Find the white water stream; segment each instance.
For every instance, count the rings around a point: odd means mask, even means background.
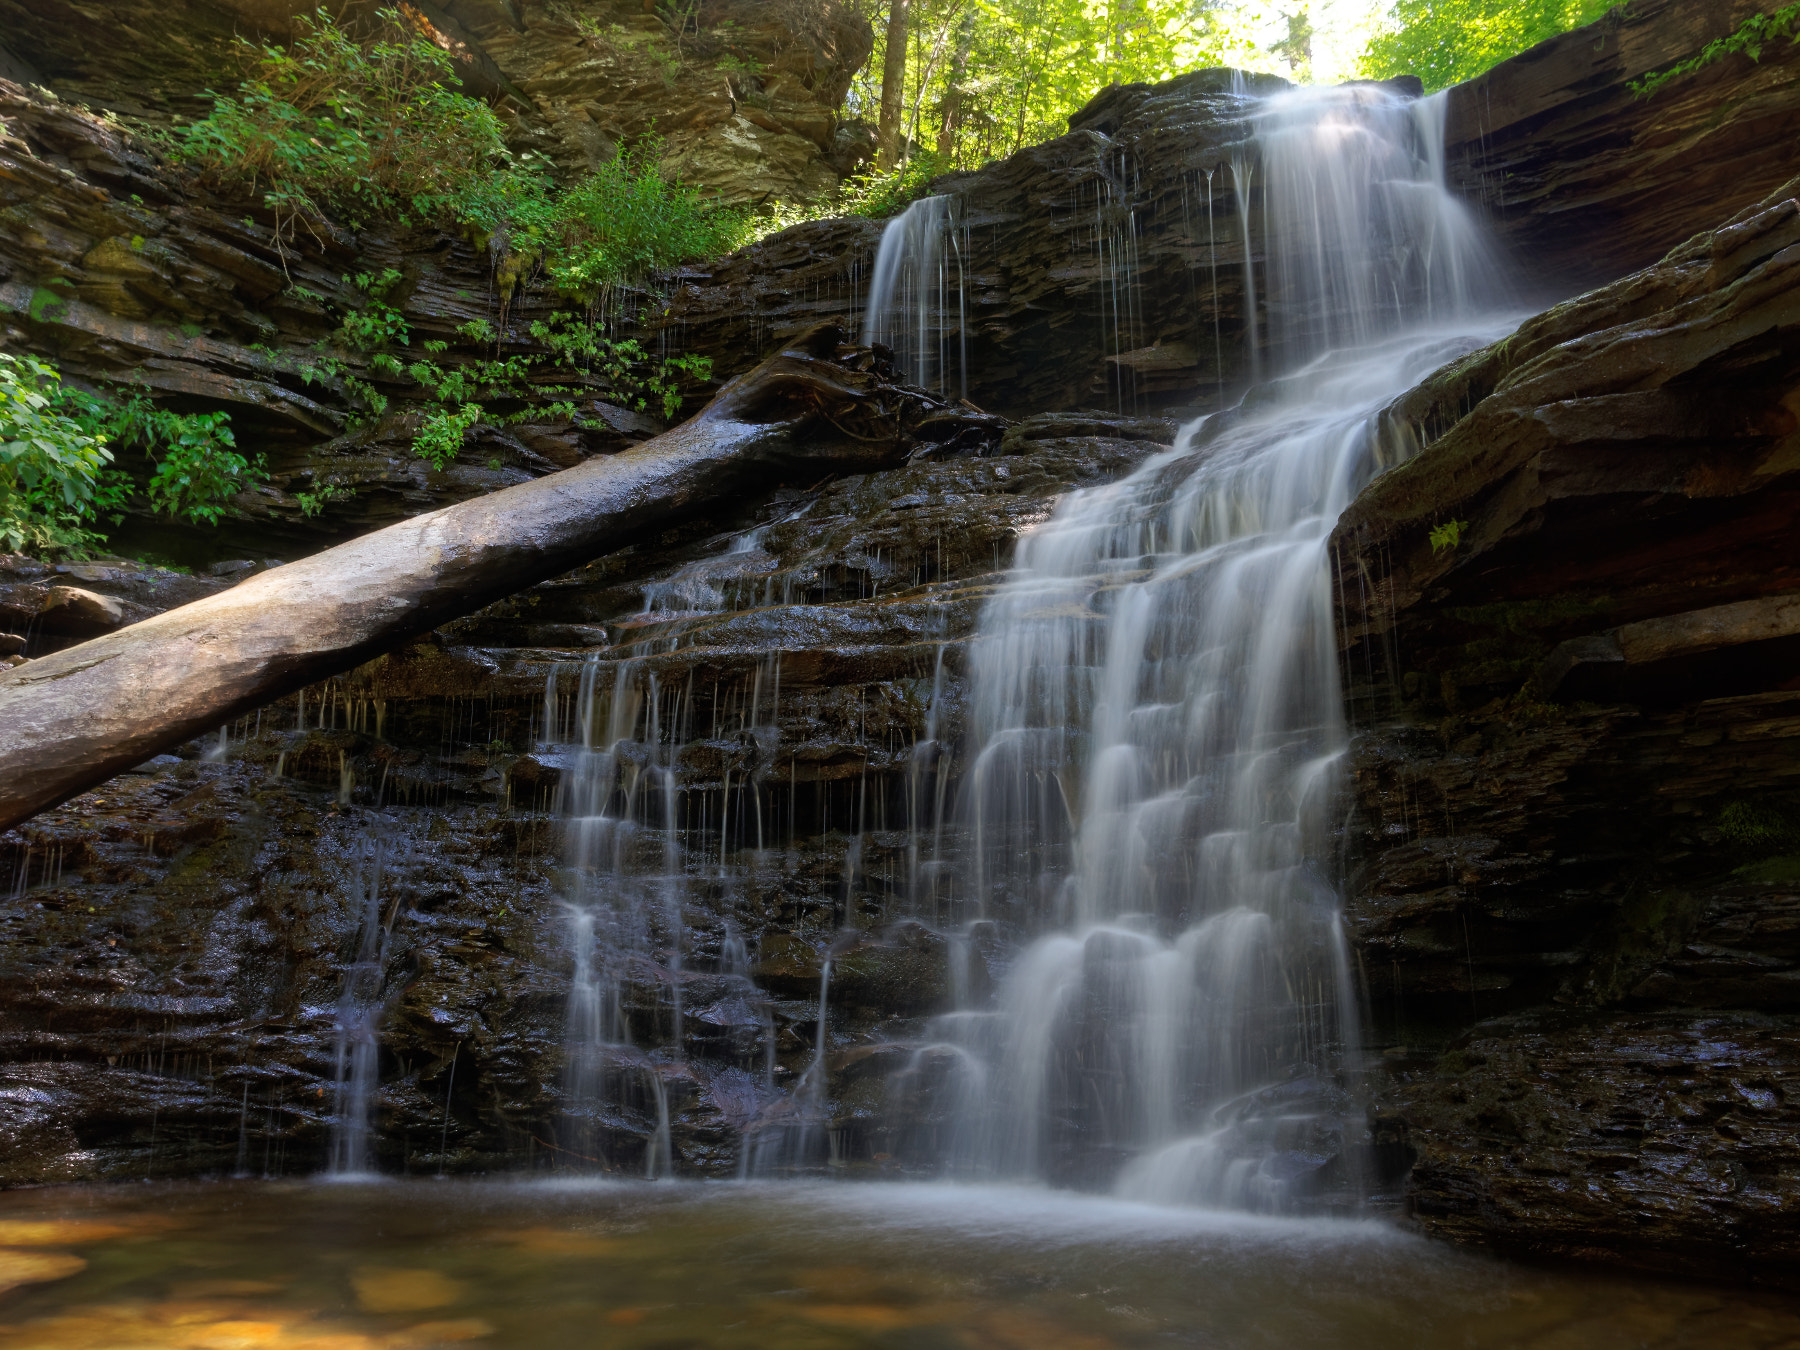
[[[905,1164],[967,1177],[1027,1178],[1113,1191],[1125,1198],[1266,1210],[1354,1206],[1363,1115],[1357,1099],[1358,1001],[1339,912],[1332,839],[1345,732],[1325,547],[1336,519],[1370,477],[1413,448],[1381,442],[1378,412],[1442,363],[1503,331],[1496,269],[1471,218],[1443,186],[1441,105],[1366,87],[1286,92],[1254,103],[1254,138],[1229,165],[1244,238],[1260,191],[1262,269],[1246,264],[1246,291],[1266,301],[1248,336],[1274,376],[1233,409],[1184,427],[1176,444],[1118,483],[1069,494],[1051,520],[1022,541],[1011,576],[983,612],[972,651],[970,764],[949,842],[936,712],[945,671],[939,651],[926,730],[907,783],[909,902],[932,919],[947,888],[962,908],[948,936],[953,1001],[890,1084]],[[736,886],[730,840],[763,857],[765,780],[778,748],[779,663],[758,671],[723,729],[756,744],[755,767],[695,792],[678,786],[676,753],[695,736],[692,687],[662,688],[653,672],[664,642],[651,636],[623,663],[585,665],[572,709],[552,675],[545,702],[544,749],[562,754],[570,954],[563,1159],[667,1177],[674,1164],[665,1074],[683,1074],[683,899],[694,885]],[[874,274],[865,337],[890,343],[910,379],[946,388],[962,376],[961,252],[952,203],[932,197],[890,224]],[[811,1061],[789,1094],[776,1090],[773,1006],[750,979],[750,950],[729,926],[716,963],[761,1036],[742,1066],[741,1176],[806,1170],[835,1155],[827,1081],[833,950],[823,957]],[[765,562],[755,531],[732,554],[692,565],[645,592],[644,633],[655,634],[662,616],[735,608],[740,569]],[[860,811],[846,856],[844,922],[849,923],[863,828]]]
[[[1442,363],[1504,329],[1483,316],[1495,297],[1495,272],[1476,227],[1442,183],[1441,106],[1361,87],[1284,93],[1264,101],[1255,119],[1267,238],[1267,336],[1277,377],[1234,412],[1185,426],[1176,445],[1118,483],[1069,495],[1051,521],[1022,541],[1011,578],[983,612],[973,658],[972,720],[978,744],[963,799],[974,842],[964,890],[974,923],[998,919],[1031,935],[992,996],[942,1017],[908,1077],[948,1106],[939,1144],[948,1171],[1107,1186],[1130,1198],[1272,1209],[1354,1199],[1359,1116],[1347,1052],[1357,1046],[1357,1002],[1334,884],[1332,830],[1345,732],[1325,545],[1336,520],[1365,482],[1404,450],[1381,444],[1375,414]],[[1249,172],[1233,173],[1247,215]]]

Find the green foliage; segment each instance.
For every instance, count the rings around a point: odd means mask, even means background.
[[[1611,9],[1619,0],[1397,0],[1362,55],[1359,71],[1367,78],[1384,79],[1408,73],[1420,77],[1429,92],[1476,77],[1499,62],[1563,32],[1590,23]]]
[[[0,539],[8,548],[46,554],[85,553],[103,540],[95,526],[103,520],[116,521],[135,489],[130,479],[113,468],[108,443],[139,447],[151,461],[151,473],[142,487],[152,510],[179,520],[212,525],[230,513],[229,498],[267,480],[260,457],[253,463],[237,452],[226,412],[180,414],[156,407],[144,393],[98,394],[65,387],[54,367],[34,357],[0,355]]]
[[[157,407],[144,392],[92,394],[76,390],[64,390],[60,401],[65,412],[89,431],[115,444],[136,447],[150,460],[152,468],[144,489],[152,510],[177,520],[212,525],[231,513],[229,498],[266,482],[267,472],[261,455],[253,461],[238,453],[226,412],[181,414]]]
[[[323,9],[300,22],[289,48],[244,45],[250,69],[235,95],[215,95],[213,113],[174,132],[173,153],[222,188],[259,192],[280,220],[309,219],[328,210],[356,224],[377,218],[426,219],[461,225],[496,243],[502,290],[540,272],[566,294],[587,300],[681,262],[729,251],[744,233],[744,220],[661,175],[655,141],[629,150],[566,189],[557,189],[543,160],[506,151],[497,114],[482,101],[457,92],[456,59],[436,45],[425,22],[404,6],[380,10],[372,34],[353,34]],[[385,298],[400,277],[392,272],[353,278],[370,299],[345,319],[338,337],[351,350],[374,351],[406,341],[403,321]]]
[[[1067,118],[1108,84],[1161,80],[1190,69],[1244,60],[1253,50],[1233,32],[1226,17],[1230,7],[1215,0],[912,0],[901,132],[914,151],[936,150],[948,167],[968,168],[1067,132]],[[872,122],[876,119],[886,44],[885,25],[876,24],[876,51],[851,85],[849,112]]]
[[[227,412],[179,414],[156,408],[140,393],[121,403],[109,422],[122,442],[135,443],[145,450],[155,466],[145,488],[153,510],[170,517],[213,526],[230,513],[229,498],[263,483],[268,478],[262,456],[252,461],[237,451]]]
[[[897,214],[912,202],[926,195],[931,181],[954,167],[947,159],[933,151],[921,151],[885,174],[871,169],[867,174],[846,180],[836,209],[837,213],[881,219]]]
[[[351,277],[352,284],[367,295],[367,302],[345,314],[335,335],[341,345],[360,352],[377,352],[393,344],[409,345],[409,326],[400,311],[386,302],[386,297],[401,280],[401,274],[391,267],[378,275],[358,274]]]
[[[1754,62],[1759,62],[1764,47],[1775,39],[1785,37],[1791,43],[1800,41],[1800,3],[1793,3],[1771,13],[1751,15],[1731,34],[1710,43],[1698,54],[1663,71],[1650,74],[1630,86],[1636,96],[1648,98],[1669,83],[1738,53],[1746,55]]]
[[[1800,826],[1790,811],[1773,802],[1740,800],[1727,804],[1718,817],[1718,829],[1725,840],[1743,852],[1761,854],[1790,850],[1800,846]]]
[[[507,173],[488,176],[454,203],[459,220],[504,246],[499,278],[504,291],[539,271],[557,291],[576,298],[594,298],[619,285],[645,283],[654,273],[688,260],[716,256],[737,246],[746,229],[743,214],[718,207],[688,186],[665,178],[658,165],[660,143],[650,140],[628,149],[560,192],[538,164],[525,161]]]
[[[441,472],[460,452],[467,434],[486,414],[479,404],[466,403],[453,410],[440,410],[427,416],[414,440],[415,451]]]
[[[1431,529],[1428,539],[1434,554],[1447,550],[1452,550],[1459,546],[1464,531],[1468,526],[1468,521],[1452,520]]]
[[[60,376],[53,367],[33,357],[0,354],[0,543],[10,550],[49,554],[84,553],[101,538],[88,527],[99,513],[116,503],[103,474],[112,457],[101,438],[59,408]]]
[[[343,485],[332,483],[323,483],[315,486],[311,492],[303,491],[295,494],[295,499],[299,506],[303,517],[309,519],[318,516],[326,504],[352,499],[354,491]]]
[[[380,9],[371,37],[350,34],[324,7],[297,21],[295,39],[288,48],[239,42],[248,68],[236,95],[216,95],[210,116],[175,129],[174,154],[218,186],[262,193],[264,204],[291,218],[330,210],[353,221],[397,213],[429,216],[506,160],[501,121],[487,104],[456,92],[456,59],[433,42],[428,26],[405,7]]]

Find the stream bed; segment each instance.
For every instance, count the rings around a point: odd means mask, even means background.
[[[1387,1222],[1272,1218],[1154,1206],[1024,1188],[868,1183],[754,1184],[386,1180],[361,1182],[280,1181],[69,1187],[0,1195],[0,1344],[11,1350],[239,1350],[367,1350],[464,1344],[538,1350],[1099,1350],[1177,1346],[1237,1350],[1552,1347],[1576,1350],[1800,1347],[1800,1300],[1774,1294],[1518,1265],[1412,1237]]]

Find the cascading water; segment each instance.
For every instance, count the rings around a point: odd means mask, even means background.
[[[570,716],[565,713],[557,670],[546,679],[544,750],[563,761],[564,883],[573,974],[567,1006],[561,1162],[669,1178],[675,1170],[666,1073],[682,1073],[686,995],[684,902],[691,884],[720,885],[726,880],[729,839],[753,840],[762,852],[764,787],[780,693],[780,658],[767,659],[754,670],[735,730],[759,747],[750,773],[724,776],[716,819],[708,819],[709,793],[684,794],[675,757],[692,736],[693,684],[664,688],[650,659],[664,643],[653,637],[634,644],[626,660],[584,663]],[[734,927],[727,927],[714,980],[732,987],[731,996],[713,1003],[710,1016],[753,1031],[761,1074],[722,1094],[739,1102],[744,1168],[750,1170],[762,1111],[774,1101],[774,1025],[768,1003],[751,978],[749,951]],[[662,621],[730,609],[726,595],[759,560],[758,532],[750,531],[722,557],[692,564],[647,589],[638,622],[651,632]],[[717,847],[684,849],[683,838],[715,828]],[[723,734],[715,690],[713,738]],[[655,1006],[640,1006],[649,990]],[[699,820],[683,815],[697,805]]]
[[[351,1178],[372,1172],[373,1115],[379,1083],[379,1033],[392,916],[383,913],[383,883],[395,859],[396,843],[377,833],[365,839],[351,875],[349,889],[358,911],[357,951],[344,976],[334,1017],[334,1076],[329,1175]]]
[[[863,332],[864,344],[882,343],[892,349],[901,373],[919,387],[967,398],[966,300],[963,279],[964,242],[960,238],[951,196],[932,196],[915,201],[885,227],[872,274]]]
[[[936,1093],[945,1118],[930,1142],[950,1171],[1112,1186],[1129,1197],[1271,1209],[1355,1194],[1356,1111],[1346,1051],[1357,1044],[1357,1010],[1331,866],[1332,811],[1345,736],[1326,552],[1331,527],[1365,481],[1402,451],[1379,436],[1379,409],[1443,362],[1500,331],[1481,317],[1496,278],[1476,228],[1442,183],[1441,102],[1411,102],[1377,87],[1277,94],[1255,114],[1267,231],[1267,343],[1283,375],[1231,412],[1185,427],[1176,445],[1118,483],[1073,494],[1020,548],[1014,573],[985,610],[973,656],[972,722],[978,742],[963,801],[974,844],[964,875],[970,929],[995,919],[1028,935],[994,991],[945,1016],[895,1087]],[[1248,216],[1249,165],[1234,165],[1234,182]]]
[[[659,1059],[634,1044],[623,996],[631,983],[646,982],[664,988],[672,1054],[681,1055],[681,860],[674,766],[658,759],[665,746],[660,721],[664,701],[653,677],[644,688],[630,662],[620,664],[609,687],[602,683],[598,664],[583,666],[575,718],[579,745],[565,775],[562,809],[566,818],[566,895],[574,971],[567,1008],[564,1084],[566,1159],[620,1169],[634,1164],[614,1155],[614,1125],[629,1119],[649,1139],[640,1163],[644,1176],[667,1177],[672,1171],[668,1102]],[[546,713],[554,718],[555,702],[547,693]],[[550,723],[546,739],[555,740],[556,726]]]

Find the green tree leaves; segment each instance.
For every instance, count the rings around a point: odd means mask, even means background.
[[[1619,0],[1397,0],[1362,56],[1361,71],[1367,78],[1384,79],[1406,74],[1419,76],[1428,93],[1478,76],[1497,63],[1562,32],[1590,23],[1611,9]]]
[[[60,376],[53,367],[33,357],[0,354],[0,543],[10,550],[43,553],[81,552],[99,538],[86,527],[107,502],[101,478],[112,457],[103,439],[57,408]]]

